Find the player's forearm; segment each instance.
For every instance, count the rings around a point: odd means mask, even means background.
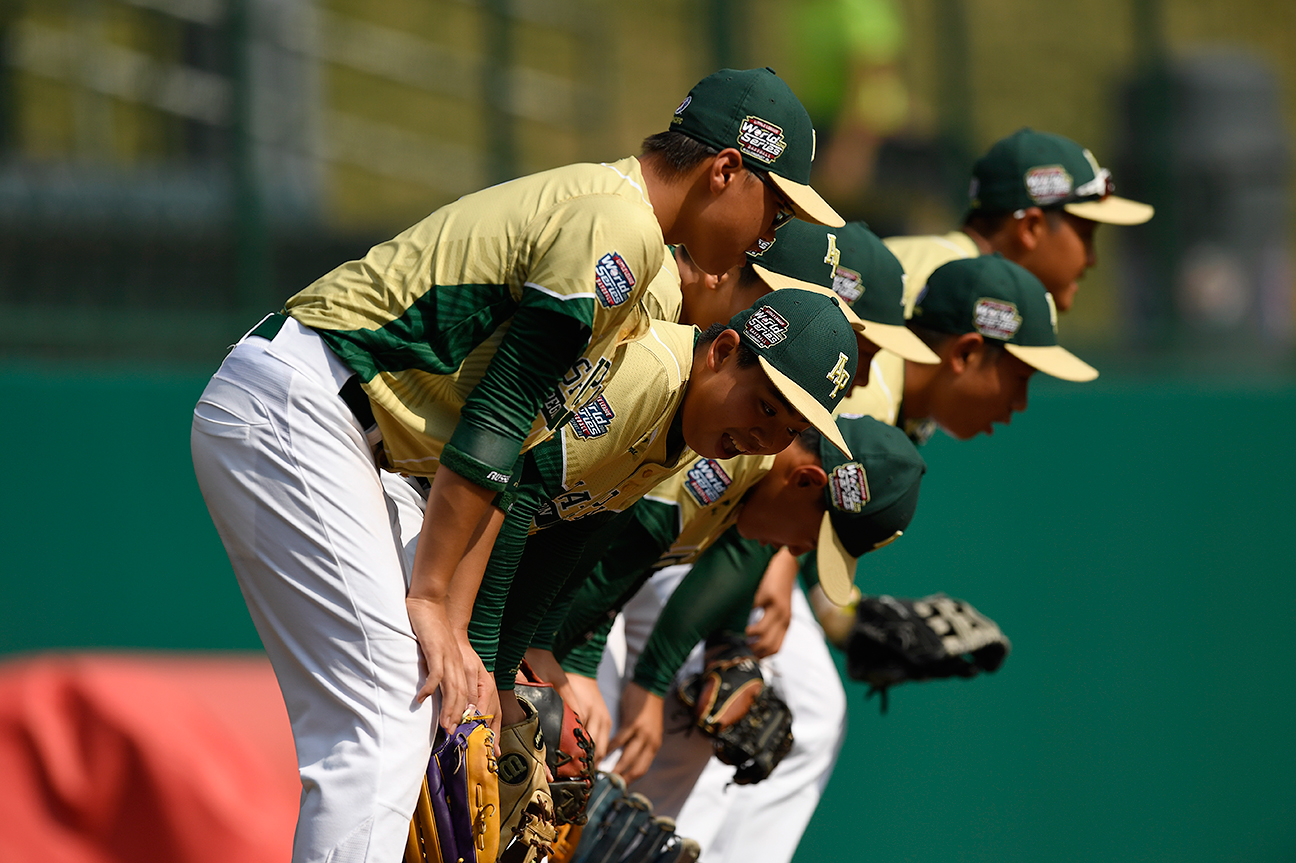
[[[471,619],[474,603],[495,542],[505,517],[504,511],[491,507],[452,577],[447,599],[447,616],[452,626],[460,637],[465,637]]]
[[[408,596],[413,600],[447,603],[453,577],[474,538],[480,538],[489,518],[494,492],[468,480],[451,470],[439,470],[432,482],[415,557]]]
[[[499,649],[495,666],[496,683],[499,689],[512,689],[513,676],[526,650],[531,646],[538,628],[572,573],[581,556],[586,541],[604,519],[590,517],[576,522],[562,522],[528,537],[512,588],[508,595],[500,628]]]

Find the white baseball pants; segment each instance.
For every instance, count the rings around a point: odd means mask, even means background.
[[[282,690],[295,741],[302,792],[292,860],[391,863],[401,858],[412,813],[431,749],[439,700],[414,701],[422,676],[420,653],[404,607],[409,571],[397,518],[399,496],[417,493],[401,481],[383,485],[363,430],[337,392],[351,373],[314,332],[290,319],[272,341],[250,335],[236,345],[206,388],[194,412],[191,442],[198,481]]]

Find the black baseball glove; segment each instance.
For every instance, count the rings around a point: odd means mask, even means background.
[[[882,713],[887,711],[887,689],[899,683],[954,677],[972,678],[983,672],[996,672],[1010,651],[1011,645],[995,623],[967,603],[940,593],[917,599],[899,599],[886,595],[861,597],[856,608],[855,619],[845,643],[848,673],[852,678],[870,684],[869,696],[880,693]]]
[[[793,739],[791,731],[792,715],[789,706],[764,683],[758,662],[743,640],[737,638],[709,648],[704,672],[680,684],[679,699],[692,709],[696,726],[714,739],[714,750],[718,760],[736,767],[734,781],[738,784],[753,784],[766,778],[791,749]]]

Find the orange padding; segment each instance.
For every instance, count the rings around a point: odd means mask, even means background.
[[[239,654],[81,654],[25,656],[0,663],[0,859],[17,863],[234,863],[282,863],[290,859],[300,791],[287,715],[273,674],[265,657]]]

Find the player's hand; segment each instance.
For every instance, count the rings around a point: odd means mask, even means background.
[[[792,592],[794,588],[798,568],[797,559],[785,549],[781,549],[774,557],[761,580],[753,602],[753,607],[761,610],[761,617],[746,629],[749,645],[753,653],[759,658],[770,656],[780,649],[791,620]]]
[[[622,695],[621,712],[622,725],[609,745],[613,750],[620,748],[622,753],[612,771],[622,776],[629,785],[646,773],[662,743],[663,731],[663,699],[631,681],[625,688]]]
[[[491,717],[488,721],[496,741],[497,756],[499,734],[502,724],[500,702],[493,675],[485,668],[484,664],[469,642],[465,633],[460,632],[458,642],[466,676],[470,702],[476,707],[479,713]]]
[[[407,596],[406,601],[408,615],[426,665],[427,677],[415,697],[420,703],[440,688],[441,692],[441,707],[439,722],[448,732],[456,728],[469,701],[469,690],[464,672],[464,665],[457,639],[448,619],[444,602],[426,597]]]
[[[608,742],[612,725],[610,714],[596,680],[570,673],[567,677],[568,683],[582,706],[582,711],[578,714],[595,745],[595,759],[596,763],[608,754]]]

